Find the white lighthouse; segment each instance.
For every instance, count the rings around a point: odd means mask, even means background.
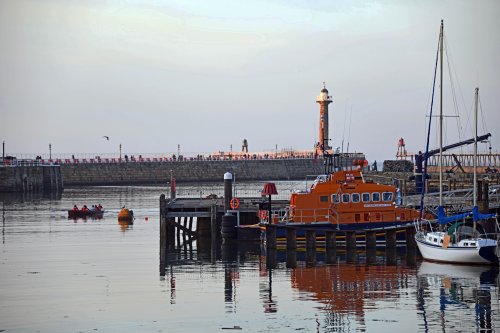
[[[323,82],[323,88],[320,93],[316,99],[316,102],[320,104],[320,110],[319,133],[319,140],[316,146],[316,152],[321,153],[325,150],[331,150],[331,146],[329,144],[329,121],[328,106],[332,101],[332,97],[327,94],[329,93],[326,87],[325,82]]]

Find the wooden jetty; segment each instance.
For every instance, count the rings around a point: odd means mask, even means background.
[[[200,199],[188,198],[166,198],[165,195],[160,195],[160,246],[170,248],[187,245],[195,240],[204,241],[220,238],[222,218],[226,211],[227,204],[225,198],[204,198]],[[229,210],[239,216],[239,225],[254,225],[259,222],[257,214],[259,206],[262,202],[262,198],[258,197],[240,198],[240,202],[238,210]],[[275,200],[272,206],[278,208],[283,207],[289,202],[285,200]]]

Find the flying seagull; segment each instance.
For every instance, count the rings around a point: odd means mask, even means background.
[[[102,137],[109,141],[109,136],[104,136]]]

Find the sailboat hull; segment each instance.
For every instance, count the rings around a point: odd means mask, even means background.
[[[477,240],[479,246],[475,247],[468,247],[450,246],[446,248],[435,244],[431,244],[416,236],[417,245],[423,258],[427,260],[434,261],[454,263],[473,264],[498,264],[499,260],[496,253],[497,249],[497,243],[487,239],[483,240]]]

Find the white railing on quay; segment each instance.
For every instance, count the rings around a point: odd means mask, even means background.
[[[12,160],[6,160],[2,161],[0,158],[0,167],[10,167],[31,166],[44,166],[57,165],[59,164],[54,161],[53,160],[50,164],[48,161],[36,160],[24,160],[26,159],[20,160],[16,159]]]
[[[100,155],[88,158],[86,157],[80,157],[62,158],[57,155],[51,159],[43,156],[40,158],[26,158],[24,155],[20,154],[13,159],[0,160],[0,165],[8,165],[12,166],[17,165],[21,165],[34,164],[38,165],[53,164],[65,164],[100,163],[133,163],[156,162],[185,162],[208,161],[241,161],[245,160],[249,161],[254,160],[286,160],[309,159],[313,156],[279,156],[281,157],[254,155],[256,156],[247,156],[222,157],[216,156],[204,156],[186,157],[181,155],[180,157],[174,156],[163,156],[153,155],[150,157],[139,155],[133,155],[125,157],[118,157],[111,155],[113,157],[102,156]],[[18,156],[22,156],[22,158],[16,158]]]

